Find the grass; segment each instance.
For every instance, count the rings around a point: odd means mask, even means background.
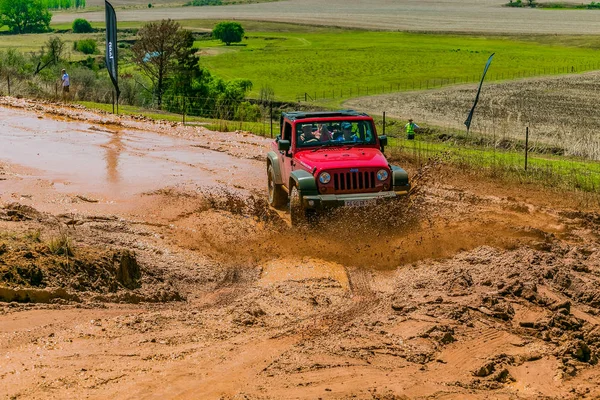
[[[303,98],[304,94],[325,106],[338,107],[347,99],[378,93],[422,89],[458,83],[478,81],[488,56],[492,53],[497,53],[486,78],[490,82],[520,77],[575,72],[600,68],[600,43],[595,36],[561,36],[539,35],[515,36],[478,36],[393,32],[376,32],[304,25],[243,21],[247,39],[241,43],[228,46],[216,40],[201,40],[194,44],[201,49],[201,64],[216,75],[226,79],[241,78],[249,79],[255,84],[250,97],[257,97],[262,86],[273,88],[277,101],[296,101]],[[209,31],[219,20],[184,20],[179,22],[184,28],[196,31]],[[18,38],[17,47],[30,49],[41,47],[47,39],[47,34]],[[119,22],[119,29],[135,29],[144,25],[139,22]],[[65,41],[70,42],[90,37],[86,35],[72,37],[63,33]],[[105,24],[93,23],[94,28],[103,29]],[[52,25],[56,29],[70,29],[64,25]],[[1,41],[0,49],[9,45],[8,41]],[[126,67],[126,60],[121,60],[122,69]],[[95,34],[101,41],[103,34]]]
[[[248,32],[243,44],[228,47],[215,40],[196,42],[205,52],[200,62],[217,75],[227,79],[238,78],[250,79],[254,84],[252,95],[257,96],[261,86],[273,87],[277,100],[294,101],[305,92],[311,97],[324,98],[321,104],[336,107],[349,98],[376,93],[415,89],[454,83],[478,81],[489,54],[496,53],[487,78],[491,81],[517,77],[571,72],[600,67],[600,54],[593,50],[598,41],[589,38],[589,47],[581,47],[581,41],[575,45],[563,44],[550,44],[545,37],[537,43],[535,37],[523,40],[513,37],[473,37],[457,35],[423,34],[396,32],[345,31],[324,29],[319,33],[297,32]]]
[[[271,129],[270,122],[231,121],[193,116],[185,116],[185,123],[189,125],[201,125],[210,130],[228,132],[237,130],[249,132],[263,136],[270,136]],[[183,122],[182,115],[158,110],[148,110],[150,109],[135,106],[119,105],[119,114],[126,115],[141,115],[156,120],[163,120],[173,122]],[[76,103],[91,109],[112,113],[112,104],[99,103],[82,101],[77,101]],[[278,123],[273,120],[273,129],[274,135],[277,135]]]
[[[66,33],[47,33],[43,34],[0,35],[0,51],[4,51],[10,48],[16,49],[24,53],[33,52],[39,52],[41,48],[45,45],[50,37],[58,37],[64,42],[67,53],[70,53],[72,61],[79,60],[88,56],[79,52],[73,51],[73,42],[88,39],[92,39],[99,42],[104,40],[104,35],[97,33],[82,34]],[[99,44],[99,50],[103,52],[101,47]]]
[[[521,181],[541,183],[546,186],[596,193],[600,192],[600,163],[581,159],[531,153],[528,154],[527,170],[525,170],[525,151],[519,152],[490,147],[467,146],[450,142],[437,143],[423,140],[408,140],[397,137],[389,137],[389,148],[392,154],[399,153],[412,158],[421,164],[431,159],[440,159],[451,164],[468,169],[487,171],[496,176],[506,176],[517,177]]]
[[[119,105],[119,114],[132,115],[142,115],[149,118],[157,120],[164,120],[174,122],[182,121],[182,115],[159,110],[151,110],[142,107],[125,105]],[[88,108],[112,113],[113,109],[112,104],[99,103],[84,101],[77,101],[76,103],[84,106]],[[186,121],[193,122],[203,122],[207,119],[203,118],[190,116],[186,116]],[[115,111],[116,113],[116,106]]]
[[[595,36],[479,36],[394,32],[376,32],[327,27],[244,21],[247,38],[241,43],[228,46],[216,40],[201,40],[194,44],[202,50],[200,63],[216,75],[226,79],[243,78],[252,80],[254,87],[250,97],[258,97],[261,87],[273,88],[277,100],[293,101],[316,98],[318,104],[338,108],[346,99],[379,93],[421,89],[459,83],[478,81],[488,56],[492,53],[496,53],[486,79],[491,81],[512,79],[518,77],[577,72],[600,68],[600,43]],[[37,50],[54,34],[8,36],[0,42],[0,49],[16,47],[26,51]],[[184,20],[179,22],[184,28],[197,31],[210,31],[219,20]],[[57,35],[71,47],[73,41],[92,38],[103,41],[103,33],[80,35],[65,33]],[[134,29],[144,25],[139,22],[119,22],[119,29]],[[70,29],[69,24],[53,25],[53,29]],[[93,23],[93,28],[104,29],[104,23]],[[122,71],[127,67],[127,60],[121,60]]]
[[[47,245],[50,252],[55,255],[63,255],[67,257],[72,257],[74,254],[74,245],[72,241],[69,237],[65,232],[61,232],[59,235],[54,237],[48,241]]]

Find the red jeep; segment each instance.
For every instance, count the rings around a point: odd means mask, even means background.
[[[274,207],[282,207],[288,203],[292,225],[302,223],[310,215],[328,208],[343,206],[361,206],[373,203],[380,199],[394,198],[408,193],[410,186],[408,175],[402,168],[389,165],[382,151],[387,144],[387,136],[378,137],[373,120],[369,115],[351,110],[341,110],[333,112],[293,112],[283,113],[281,117],[281,133],[272,144],[272,149],[267,156],[267,164],[269,204]]]

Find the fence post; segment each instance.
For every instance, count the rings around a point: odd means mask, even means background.
[[[525,171],[527,171],[528,163],[528,145],[529,131],[529,127],[526,127],[526,133],[525,152]]]
[[[385,135],[386,127],[386,113],[387,112],[383,111],[383,122],[382,135]]]
[[[186,107],[186,98],[187,97],[183,96],[182,114],[182,122],[185,127],[185,123]]]
[[[307,94],[305,91],[305,102],[307,102]]]
[[[10,80],[10,75],[7,75],[7,81],[8,91],[8,95],[11,96]]]
[[[270,122],[270,137],[273,138],[273,112],[272,99],[270,102]]]

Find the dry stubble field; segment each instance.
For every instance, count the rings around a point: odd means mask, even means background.
[[[530,78],[521,80],[498,83],[484,83],[472,124],[472,131],[494,137],[499,141],[506,138],[523,140],[526,126],[530,128],[531,140],[533,145],[537,144],[564,149],[566,155],[579,156],[596,160],[600,160],[600,121],[597,111],[597,100],[600,87],[598,80],[600,72],[587,73],[557,77]],[[465,131],[464,122],[471,108],[477,89],[477,85],[471,84],[417,92],[409,92],[353,99],[345,103],[345,106],[362,110],[379,115],[384,111],[389,115],[403,120],[412,117],[418,122],[438,126],[447,131]]]

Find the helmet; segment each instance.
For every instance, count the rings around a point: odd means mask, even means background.
[[[352,128],[352,124],[349,122],[344,122],[341,124],[341,128],[344,129],[350,129]]]

